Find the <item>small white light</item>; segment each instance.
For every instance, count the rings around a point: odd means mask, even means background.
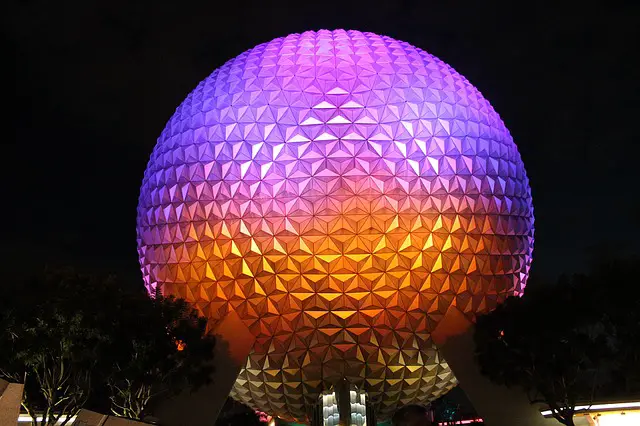
[[[18,423],[30,423],[32,422],[32,418],[30,415],[26,414],[20,414],[18,418]],[[73,424],[74,421],[75,423],[76,416],[73,416],[69,422],[66,424]],[[36,419],[37,422],[41,422],[44,418],[41,416],[37,416]],[[57,422],[60,424],[67,418],[65,417],[66,418],[62,418]]]

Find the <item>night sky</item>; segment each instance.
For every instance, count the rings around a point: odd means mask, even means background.
[[[12,1],[2,12],[5,59],[1,71],[7,78],[3,119],[9,123],[10,135],[4,134],[2,145],[4,222],[1,252],[4,276],[16,276],[49,264],[72,264],[78,268],[115,273],[133,282],[140,279],[137,264],[135,229],[137,197],[145,167],[157,137],[176,107],[199,82],[226,61],[257,44],[297,31],[341,28],[375,32],[406,41],[439,57],[471,81],[500,113],[521,152],[531,182],[536,220],[536,237],[533,271],[548,277],[585,268],[594,252],[637,251],[640,234],[639,100],[640,96],[639,35],[640,7],[634,2],[549,1],[524,3],[515,1],[304,1],[291,2],[226,0],[163,2],[119,0],[77,1]]]

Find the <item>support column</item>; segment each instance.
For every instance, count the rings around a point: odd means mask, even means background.
[[[455,375],[470,401],[487,426],[549,426],[549,422],[540,413],[535,405],[531,405],[524,390],[519,388],[509,388],[495,384],[481,374],[480,369],[474,357],[475,345],[473,337],[474,331],[474,325],[455,307],[450,307],[445,316],[432,334],[433,341]]]
[[[377,422],[375,410],[374,405],[369,401],[367,401],[366,408],[366,413],[367,419],[366,426],[377,426]]]
[[[339,426],[351,426],[351,411],[350,396],[349,398],[350,391],[349,384],[343,380],[336,386],[335,390],[337,398],[338,403],[338,407],[340,418]]]

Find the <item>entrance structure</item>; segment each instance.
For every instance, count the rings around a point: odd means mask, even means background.
[[[329,425],[335,413],[342,423],[388,419],[403,404],[428,402],[447,392],[457,381],[431,334],[451,307],[471,322],[476,314],[489,311],[509,295],[520,295],[526,286],[533,246],[533,210],[528,180],[517,148],[496,111],[466,79],[435,57],[406,43],[369,33],[339,30],[298,33],[262,44],[232,59],[200,83],[178,108],[160,136],[145,173],[138,208],[138,245],[143,277],[148,289],[187,298],[216,327],[230,312],[238,316],[253,338],[244,364],[230,394],[257,409],[285,419],[306,422],[317,419],[318,400],[351,392],[366,400],[366,411],[322,413],[322,422]]]

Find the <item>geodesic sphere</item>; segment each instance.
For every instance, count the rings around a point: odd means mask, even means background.
[[[530,190],[521,157],[499,115],[470,83],[439,59],[406,43],[369,33],[337,30],[294,34],[257,46],[225,64],[199,84],[176,111],[159,138],[144,176],[138,208],[138,247],[146,287],[186,298],[214,325],[230,311],[236,311],[257,339],[245,368],[238,378],[232,395],[262,411],[290,419],[304,420],[320,392],[343,378],[366,390],[383,419],[403,404],[429,402],[455,385],[455,378],[431,341],[431,332],[451,306],[469,316],[490,310],[506,296],[523,292],[531,260],[533,240],[533,218]]]

